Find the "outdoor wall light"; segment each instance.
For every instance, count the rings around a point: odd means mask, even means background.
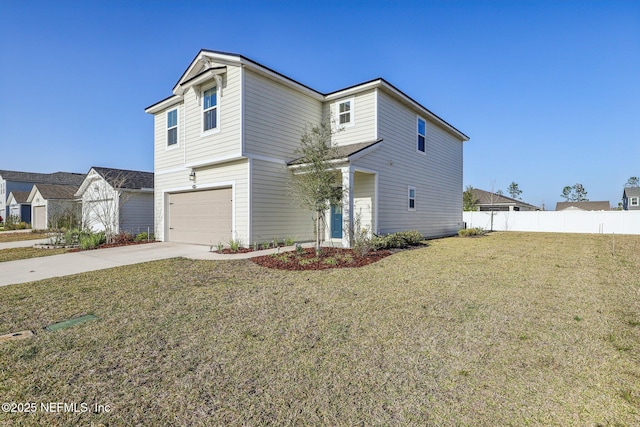
[[[189,174],[189,178],[191,181],[195,181],[196,179],[196,174],[195,170],[192,169],[190,175]]]

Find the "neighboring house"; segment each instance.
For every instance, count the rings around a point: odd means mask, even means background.
[[[314,240],[313,213],[299,207],[288,191],[288,181],[298,167],[295,153],[306,126],[319,124],[324,117],[331,116],[337,132],[334,142],[339,148],[339,158],[334,159],[345,195],[343,205],[332,208],[328,215],[326,239],[349,246],[347,229],[357,218],[362,226],[377,234],[416,229],[428,237],[453,235],[462,227],[462,179],[463,143],[469,137],[381,78],[329,93],[322,93],[238,54],[201,50],[177,82],[171,96],[145,109],[154,116],[154,134],[156,239],[214,245],[236,239],[248,244],[277,238],[294,237],[298,240]]]
[[[27,223],[31,223],[31,209],[30,205],[27,200],[29,195],[29,191],[11,191],[7,199],[8,213],[10,217],[18,218],[19,221],[22,221]]]
[[[8,206],[6,203],[9,193],[13,191],[23,191],[30,192],[34,184],[39,183],[53,184],[72,185],[79,186],[82,182],[84,178],[84,174],[64,172],[46,173],[37,173],[16,171],[0,170],[0,216],[6,217],[8,214]]]
[[[640,210],[640,187],[626,187],[623,191],[623,210]]]
[[[610,201],[583,201],[579,202],[557,202],[555,211],[571,210],[582,211],[607,211],[611,210]]]
[[[516,199],[495,193],[490,192],[474,188],[472,190],[473,197],[476,202],[477,210],[480,211],[536,211],[541,209],[539,207],[526,203],[521,200]]]
[[[35,184],[28,196],[28,201],[31,207],[32,229],[38,229],[57,228],[65,224],[72,222],[79,222],[81,215],[81,204],[75,199],[75,193],[78,189],[78,186],[63,185],[55,184]]]
[[[141,232],[153,232],[154,228],[153,200],[154,190],[154,174],[150,172],[137,171],[97,167],[92,167],[74,196],[82,201],[82,217],[84,225],[95,231],[104,231],[115,234],[121,232],[128,232],[135,235]]]

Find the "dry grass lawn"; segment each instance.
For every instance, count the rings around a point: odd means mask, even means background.
[[[0,243],[19,241],[29,240],[44,239],[49,237],[46,232],[15,232],[7,231],[5,232],[0,232]]]
[[[67,248],[56,248],[54,249],[44,248],[24,247],[22,248],[18,248],[0,249],[0,262],[14,261],[17,260],[33,258],[61,254],[71,251]]]
[[[428,247],[396,254],[364,268],[302,272],[267,270],[248,261],[221,262],[174,259],[0,288],[0,334],[29,329],[37,332],[31,339],[0,344],[0,396],[5,402],[37,403],[36,414],[0,413],[0,425],[22,425],[270,425],[613,426],[640,425],[640,236],[616,236],[614,255],[611,236],[510,233],[497,233],[478,239],[451,238],[432,241]],[[87,403],[89,412],[45,414],[38,405],[45,402]],[[88,313],[101,319],[54,332],[43,331],[45,325]],[[109,413],[93,413],[93,404],[110,405]]]

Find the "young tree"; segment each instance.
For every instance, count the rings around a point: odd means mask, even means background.
[[[589,199],[585,196],[587,196],[587,192],[583,185],[578,183],[573,186],[573,190],[575,195],[575,201],[579,202],[584,201],[589,201]]]
[[[302,135],[300,145],[294,153],[299,157],[297,161],[298,166],[290,181],[290,193],[299,203],[301,207],[309,209],[315,213],[316,240],[315,244],[316,252],[320,252],[320,245],[326,225],[325,216],[326,211],[332,206],[338,206],[342,204],[343,190],[339,187],[340,179],[340,174],[330,161],[336,158],[336,148],[333,144],[332,139],[334,133],[329,121],[326,120],[317,125],[307,125]]]
[[[468,185],[463,193],[463,211],[476,211],[477,209],[478,199],[474,197],[474,193],[473,192],[474,188],[470,185]]]
[[[625,183],[624,187],[640,187],[640,178],[633,176],[628,179],[627,183]]]
[[[509,185],[509,186],[507,190],[511,197],[515,199],[519,197],[522,192],[523,191],[519,189],[519,185],[517,183],[513,182]]]
[[[568,202],[573,202],[590,201],[587,197],[587,192],[582,184],[577,183],[573,186],[565,186],[562,191],[561,197],[562,197]]]

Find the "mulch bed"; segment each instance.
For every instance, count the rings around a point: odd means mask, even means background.
[[[378,261],[392,254],[390,250],[382,250],[370,252],[362,257],[351,249],[333,248],[322,248],[322,256],[317,257],[314,248],[305,248],[301,254],[294,251],[251,258],[254,263],[269,268],[285,270],[320,270],[336,268],[348,268],[364,266]]]

